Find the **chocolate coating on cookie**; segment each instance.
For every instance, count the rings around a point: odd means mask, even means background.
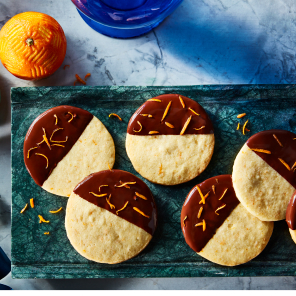
[[[181,226],[186,243],[196,252],[200,252],[214,235],[218,229],[223,223],[239,203],[233,188],[231,175],[222,175],[210,178],[194,187],[187,196],[181,211]],[[198,186],[205,197],[208,192],[210,193],[205,200],[205,205],[201,201],[201,197],[199,192],[196,187]],[[195,226],[202,223],[205,220],[205,230],[202,225],[200,226]],[[201,210],[200,219],[198,215]]]
[[[292,230],[296,230],[296,191],[295,191],[292,196],[288,205],[286,213],[286,223],[287,221],[288,227]]]
[[[179,135],[188,119],[190,121],[183,134],[213,134],[213,126],[209,117],[203,108],[195,101],[186,97],[175,94],[165,94],[146,101],[134,114],[131,118],[128,125],[127,133],[140,136],[149,135]],[[150,132],[156,132],[154,133],[149,133]]]
[[[93,117],[91,113],[82,109],[70,106],[58,106],[46,111],[37,117],[31,125],[26,135],[23,148],[25,165],[32,178],[33,178],[37,185],[42,186],[58,163],[59,163],[70,150],[79,138]],[[44,140],[44,135],[46,135],[46,140]]]
[[[296,134],[288,131],[282,130],[269,130],[260,132],[250,137],[246,144],[251,149],[262,149],[270,152],[270,154],[265,153],[252,150],[284,178],[294,187],[296,188],[296,174],[295,170],[296,166]],[[288,167],[282,162],[284,161],[288,166]]]
[[[112,213],[141,228],[153,236],[156,227],[157,215],[156,206],[151,192],[147,185],[141,180],[132,174],[121,170],[104,170],[90,175],[77,185],[73,192],[89,202],[97,206],[105,209]],[[129,183],[124,186],[121,186],[127,182]],[[99,197],[95,195],[102,195],[107,194]]]

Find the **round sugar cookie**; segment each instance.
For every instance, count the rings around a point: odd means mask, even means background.
[[[156,227],[157,217],[156,206],[152,195],[147,185],[141,180],[132,174],[121,170],[107,170],[95,173],[89,176],[76,186],[69,199],[67,204],[65,225],[68,237],[72,245],[79,254],[88,259],[96,262],[113,264],[125,261],[139,254],[148,244],[152,238]]]
[[[213,153],[215,140],[213,130],[212,122],[203,108],[195,101],[186,97],[176,94],[166,94],[148,100],[134,113],[129,122],[127,130],[126,143],[126,151],[136,171],[145,178],[152,182],[165,185],[173,185],[186,182],[194,178],[203,172],[209,163]]]
[[[203,257],[217,264],[228,266],[233,266],[245,263],[249,261],[261,253],[267,244],[271,236],[273,229],[273,222],[263,222],[248,212],[242,205],[237,198],[233,188],[231,175],[220,175],[209,179],[197,185],[188,193],[181,212],[181,226],[186,243],[196,252]]]
[[[288,225],[291,236],[294,242],[296,243],[296,191],[295,191],[292,196],[289,202],[286,213],[286,221]]]
[[[263,221],[276,221],[285,219],[287,206],[292,195],[296,188],[296,175],[295,171],[296,161],[296,134],[283,130],[270,130],[257,133],[248,139],[236,157],[233,168],[233,184],[237,197],[249,212]]]
[[[46,111],[37,117],[31,125],[26,135],[23,148],[25,165],[33,180],[40,186],[47,191],[54,194],[69,197],[75,186],[83,179],[90,174],[97,171],[108,169],[108,164],[112,168],[115,161],[115,148],[113,140],[111,136],[101,121],[89,112],[79,108],[65,105],[52,108]]]

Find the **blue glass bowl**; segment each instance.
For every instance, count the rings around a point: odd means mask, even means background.
[[[145,34],[161,23],[167,16],[173,12],[182,1],[183,0],[71,0],[77,8],[79,13],[85,22],[91,27],[98,32],[111,37],[122,38],[129,38]]]

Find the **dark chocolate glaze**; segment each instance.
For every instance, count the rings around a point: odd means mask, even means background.
[[[231,175],[222,175],[213,177],[197,185],[205,196],[210,190],[210,195],[206,198],[205,204],[199,204],[201,198],[196,186],[191,190],[187,196],[181,211],[181,226],[186,243],[196,252],[200,252],[214,235],[218,229],[223,223],[239,203],[233,188]],[[202,222],[204,218],[206,225],[206,229],[204,232],[202,226],[195,227],[196,224]],[[197,217],[200,207],[204,207],[202,213],[199,219]],[[227,205],[222,209],[216,212],[220,215],[218,215],[214,212],[220,207],[225,204]],[[223,198],[219,200],[226,188],[228,189]],[[215,194],[213,193],[212,186],[213,184],[215,187]],[[186,215],[187,219],[183,222]],[[218,182],[217,184],[216,178]]]
[[[286,223],[287,221],[288,227],[292,230],[296,230],[296,191],[295,191],[292,196],[288,205],[286,213]]]
[[[213,126],[209,117],[203,108],[195,101],[181,95],[185,105],[184,109],[179,99],[180,94],[165,94],[154,98],[162,101],[163,102],[147,101],[141,106],[138,109],[131,118],[128,125],[127,133],[140,136],[145,135],[149,135],[149,131],[158,131],[158,135],[179,135],[187,119],[192,115],[191,120],[184,134],[213,134]],[[161,123],[161,120],[166,109],[166,108],[170,101],[172,102],[167,115]],[[137,121],[139,121],[143,127],[140,133],[133,130],[139,131],[140,127]],[[193,109],[197,113],[201,115],[199,117],[187,108]],[[154,117],[144,117],[139,114],[149,114]],[[165,122],[172,124],[174,128],[168,127]],[[200,130],[196,130],[193,128],[199,128],[203,126],[206,127]]]
[[[271,154],[262,153],[254,151],[261,158],[291,184],[296,189],[296,172],[293,170],[288,170],[282,163],[279,159],[280,158],[286,162],[291,168],[296,161],[296,140],[292,140],[296,138],[296,134],[288,131],[282,130],[269,130],[267,131],[263,131],[256,134],[249,138],[246,144],[250,148],[262,149],[267,150],[271,152]],[[274,137],[273,135],[274,133],[283,146],[282,148]]]
[[[157,212],[155,203],[151,192],[147,185],[141,180],[132,174],[128,172],[120,170],[105,170],[93,174],[85,178],[82,182],[78,184],[74,190],[74,193],[80,196],[80,197],[97,206],[103,208],[116,215],[116,211],[122,208],[128,200],[129,203],[124,210],[118,212],[118,216],[135,225],[141,228],[153,236],[156,227],[157,217]],[[120,181],[124,183],[127,182],[132,182],[136,181],[136,184],[128,184],[130,188],[120,187],[116,187],[113,185],[120,185]],[[111,194],[110,202],[115,206],[115,209],[111,209],[106,199]],[[150,218],[145,217],[133,209],[133,206],[137,208]],[[90,193],[101,194],[107,193],[107,196],[101,197],[97,197]],[[147,198],[147,200],[143,200],[142,198],[136,196],[135,192],[139,193]],[[100,192],[98,188],[102,185],[108,185],[108,187],[101,187]]]
[[[52,171],[56,166],[70,150],[79,138],[93,117],[91,113],[82,109],[70,106],[58,106],[46,111],[37,117],[31,125],[26,135],[24,143],[24,160],[26,167],[32,178],[33,178],[37,185],[42,186],[45,180],[48,178]],[[58,143],[50,142],[50,144],[59,144],[66,147],[52,146],[50,150],[46,142],[44,142],[38,146],[37,144],[43,140],[44,133],[42,128],[45,128],[46,134],[49,141],[53,131],[58,128],[63,128],[63,130],[59,130],[53,134],[52,140],[59,141],[64,141],[68,137],[67,142]],[[46,168],[47,161],[43,156],[35,155],[35,153],[44,154],[48,159],[48,168]],[[29,152],[30,157],[27,159],[28,150],[34,147],[38,147],[38,149],[34,149]],[[72,121],[68,122],[72,117],[68,112],[72,113],[74,117]],[[57,126],[56,124],[55,126],[56,118],[54,117],[55,113],[58,118]]]

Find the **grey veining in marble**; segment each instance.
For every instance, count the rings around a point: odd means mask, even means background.
[[[17,79],[9,73],[0,64],[0,90],[1,94],[0,111],[0,245],[10,256],[10,201],[11,197],[10,180],[10,86],[21,86],[72,85],[75,72],[82,76],[89,72],[93,74],[86,83],[90,85],[169,85],[263,83],[295,83],[296,67],[295,47],[296,23],[296,2],[291,0],[184,0],[180,7],[157,28],[145,36],[128,40],[119,40],[100,35],[87,26],[79,16],[70,0],[48,1],[32,0],[28,1],[10,0],[0,0],[0,27],[15,14],[30,10],[44,12],[54,17],[64,29],[69,44],[64,64],[71,64],[67,70],[59,69],[53,76],[35,83]],[[79,280],[72,281],[34,280],[13,280],[8,275],[1,283],[9,285],[15,289],[62,289],[66,288],[119,289],[296,289],[296,277],[259,278],[227,278],[157,279]]]

